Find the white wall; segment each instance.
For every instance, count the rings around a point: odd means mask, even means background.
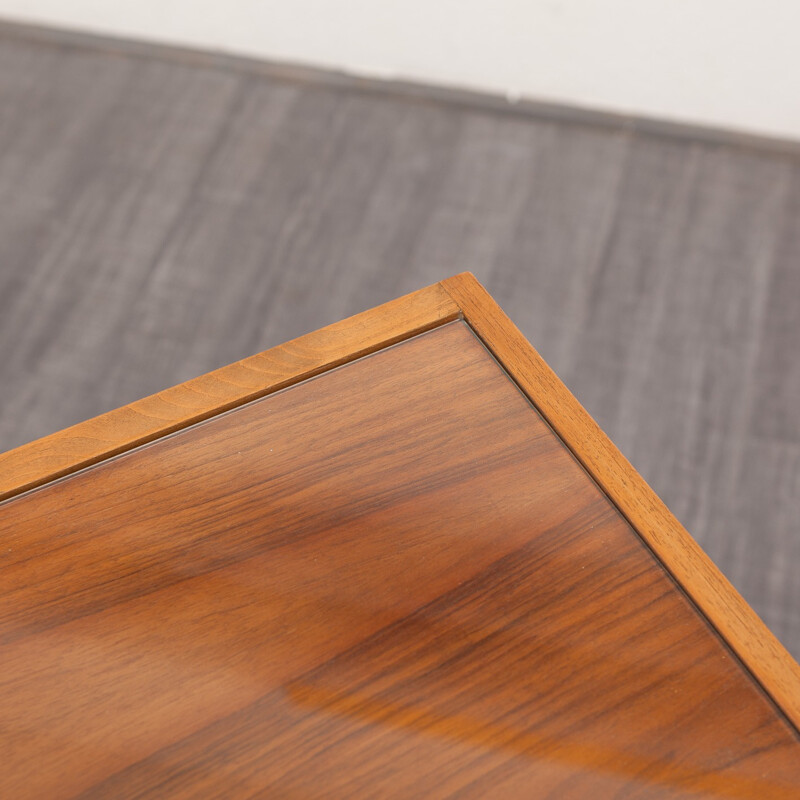
[[[463,87],[800,139],[800,2],[793,0],[280,0],[0,0],[1,17],[335,68],[358,73]]]

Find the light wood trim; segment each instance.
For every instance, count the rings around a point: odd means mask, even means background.
[[[441,283],[459,306],[467,322],[564,442],[652,550],[675,579],[794,725],[800,730],[800,667],[650,487],[595,422],[477,280],[469,273],[463,273]]]
[[[0,455],[0,501],[257,398],[459,317],[458,307],[439,283],[435,284],[245,359],[17,448]]]

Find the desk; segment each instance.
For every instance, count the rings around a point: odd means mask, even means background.
[[[0,666],[0,796],[17,798],[254,797],[797,798],[800,794],[800,669],[471,276],[462,275],[0,457]]]

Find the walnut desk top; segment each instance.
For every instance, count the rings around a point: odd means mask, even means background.
[[[471,275],[464,274],[0,456],[0,698],[0,797],[7,798],[622,798],[799,798],[800,790],[800,669]]]

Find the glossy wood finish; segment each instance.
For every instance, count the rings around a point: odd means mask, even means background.
[[[690,797],[791,798],[800,792],[800,738],[621,515],[463,322],[453,322],[9,501],[0,508],[0,533],[4,546],[0,584],[0,739],[4,756],[0,796],[23,797]]]
[[[645,481],[626,459],[472,275],[462,274],[442,282],[477,334],[509,372],[531,401],[646,542],[800,731],[800,666],[749,606]]]
[[[261,353],[15,449],[0,455],[0,500],[11,496],[254,399],[455,318],[460,311],[448,294],[438,283]]]

